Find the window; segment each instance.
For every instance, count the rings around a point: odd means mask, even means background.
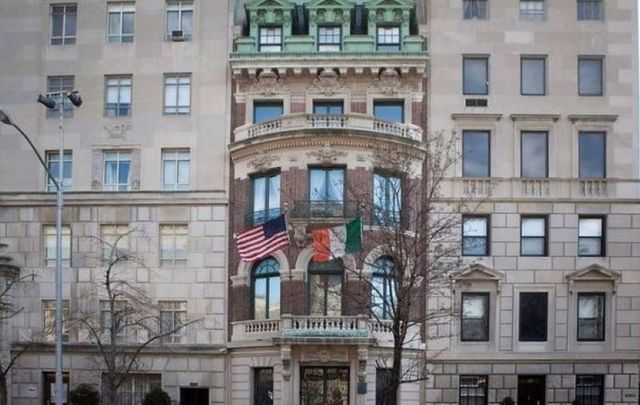
[[[547,244],[546,232],[547,230],[546,217],[521,217],[521,256],[546,256]]]
[[[459,385],[460,405],[488,405],[487,393],[488,381],[488,376],[480,376],[460,375]]]
[[[64,192],[72,190],[73,181],[72,180],[72,151],[65,151],[63,155],[63,181],[62,183]],[[46,157],[47,167],[50,172],[58,183],[60,183],[59,172],[60,159],[59,158],[59,152],[55,151],[46,151]],[[47,174],[46,179],[46,190],[49,192],[53,192],[57,191],[55,184]]]
[[[342,217],[344,208],[344,169],[340,168],[310,168],[309,174],[310,215],[317,217]]]
[[[603,85],[603,57],[598,57],[580,56],[578,60],[578,91],[580,96],[601,96],[604,94]]]
[[[250,225],[258,225],[277,217],[281,214],[280,197],[280,191],[281,178],[280,173],[272,173],[267,175],[257,176],[252,178],[252,190],[253,202]]]
[[[604,375],[576,375],[576,384],[575,399],[582,405],[604,405]]]
[[[376,405],[385,405],[389,403],[387,396],[389,395],[387,389],[391,382],[393,374],[391,368],[382,368],[378,367],[376,370]]]
[[[171,1],[167,3],[166,39],[168,40],[172,39],[174,31],[181,31],[183,35],[178,35],[185,40],[191,40],[193,31],[193,1]]]
[[[74,89],[74,76],[49,76],[47,79],[47,93],[56,93],[69,92]],[[46,109],[46,118],[59,118],[59,103],[63,103],[64,107],[63,108],[65,118],[69,118],[73,117],[73,108],[67,98],[61,94],[57,95],[52,95],[52,97],[56,102],[56,107],[53,109]]]
[[[318,50],[322,52],[333,52],[341,50],[341,27],[327,27],[319,26],[318,29]]]
[[[392,319],[396,310],[396,297],[395,282],[394,261],[389,257],[379,257],[373,264],[373,270],[371,288],[372,286],[371,297],[371,309],[376,318],[381,319]]]
[[[523,131],[521,134],[521,178],[544,178],[548,177],[548,133],[541,131]]]
[[[603,4],[602,0],[577,0],[577,17],[579,21],[595,21],[603,19]]]
[[[164,114],[169,115],[181,115],[190,113],[191,89],[191,74],[173,74],[164,76]]]
[[[538,96],[546,94],[546,57],[521,57],[521,95],[533,95]]]
[[[390,26],[388,27],[377,27],[377,51],[400,51],[400,27],[396,26]]]
[[[189,190],[190,186],[190,152],[188,149],[184,150],[181,149],[177,150],[162,150],[163,174],[163,190]]]
[[[160,334],[169,334],[161,339],[163,343],[181,343],[185,334],[185,329],[183,326],[186,321],[187,315],[187,301],[159,301],[158,303],[160,311]]]
[[[488,69],[488,57],[463,57],[463,95],[488,95],[489,90],[488,87],[489,82]]]
[[[577,311],[578,315],[577,328],[577,341],[605,341],[605,303],[606,295],[603,293],[593,293],[578,293],[578,306]]]
[[[521,292],[520,297],[519,324],[519,340],[522,342],[539,342],[547,340],[547,332],[548,324],[547,320],[548,314],[548,294],[545,292],[541,293],[537,292]]]
[[[490,177],[490,133],[487,131],[468,131],[463,131],[463,177]]]
[[[544,20],[546,16],[546,0],[520,0],[520,18],[524,20]]]
[[[391,122],[400,123],[404,123],[404,101],[384,101],[378,100],[373,102],[373,116],[379,119]]]
[[[51,4],[51,32],[50,45],[68,45],[76,43],[77,6],[74,2],[74,4]]]
[[[343,101],[314,101],[313,106],[313,113],[321,115],[343,115]]]
[[[48,225],[43,228],[44,238],[46,267],[55,267],[57,254],[56,253],[56,227]],[[62,225],[62,257],[61,255],[62,262],[62,266],[69,267],[71,264],[71,231],[69,225]]]
[[[49,342],[55,342],[56,314],[56,300],[42,300],[43,337],[44,341]],[[62,338],[63,342],[69,342],[69,321],[70,317],[69,300],[62,300],[62,325],[63,323],[62,331],[63,335]]]
[[[101,241],[103,245],[103,256],[106,262],[112,262],[129,251],[129,229],[128,225],[101,225]]]
[[[378,225],[388,225],[392,226],[398,224],[401,218],[402,192],[401,181],[399,177],[377,173],[374,173],[373,180],[373,193],[374,223]]]
[[[161,266],[167,266],[184,265],[187,261],[187,243],[188,229],[187,225],[171,224],[173,225],[160,225],[160,260]]]
[[[606,136],[605,132],[580,131],[579,136],[579,178],[606,178]]]
[[[252,275],[253,303],[253,319],[278,319],[280,316],[280,268],[278,261],[270,257],[259,262],[254,266]]]
[[[108,19],[107,42],[112,43],[131,43],[134,39],[134,23],[135,3],[121,2],[107,3]]]
[[[317,262],[313,261],[309,263],[308,271],[309,307],[309,315],[338,316],[342,316],[342,282],[344,274],[342,261],[338,259],[327,262]]]
[[[579,256],[605,256],[605,239],[604,235],[605,225],[605,221],[604,217],[599,217],[581,216],[579,219],[579,229],[578,252]]]
[[[259,32],[259,52],[278,52],[282,51],[282,27],[260,27]]]
[[[253,122],[256,124],[275,119],[281,117],[283,114],[283,101],[255,101],[253,108]]]
[[[104,191],[130,191],[130,177],[131,161],[130,152],[126,151],[104,151]]]
[[[489,341],[489,309],[490,297],[489,293],[469,293],[463,292],[461,298],[462,302],[461,321],[461,341]]]
[[[116,404],[123,405],[142,404],[147,393],[154,389],[162,387],[161,380],[161,374],[139,373],[128,373],[123,379],[122,385],[117,389],[117,397]],[[102,384],[103,382],[102,393],[106,392],[105,381],[106,383],[106,373],[102,373]]]
[[[109,117],[126,116],[131,116],[132,84],[132,76],[106,76],[106,93],[105,116]]]
[[[481,19],[483,20],[488,18],[488,0],[463,0],[464,19]]]
[[[126,334],[127,318],[133,310],[133,308],[127,305],[127,301],[123,300],[118,300],[114,301],[114,307],[111,311],[109,300],[100,300],[100,315],[101,329],[102,333],[111,336],[111,328],[114,327],[114,335],[117,337],[124,337]]]
[[[254,398],[253,405],[273,405],[274,394],[273,381],[273,368],[253,368],[254,378]]]
[[[489,256],[489,216],[470,216],[464,215],[462,223],[463,233],[462,256]]]

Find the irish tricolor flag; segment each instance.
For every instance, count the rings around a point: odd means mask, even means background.
[[[313,260],[317,262],[323,262],[332,260],[361,250],[362,246],[362,222],[360,217],[346,224],[331,228],[312,231],[314,255]]]

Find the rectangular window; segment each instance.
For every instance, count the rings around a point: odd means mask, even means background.
[[[46,267],[56,267],[56,246],[57,248],[56,239],[56,226],[46,225],[43,229],[44,237],[45,257]],[[62,267],[69,267],[71,264],[71,233],[70,226],[64,224],[62,227]]]
[[[130,173],[131,169],[131,159],[130,152],[126,151],[104,151],[104,176],[103,191],[130,191],[131,179]]]
[[[124,337],[126,334],[127,311],[128,312],[134,309],[127,305],[127,301],[123,300],[118,300],[114,301],[114,307],[111,311],[109,300],[100,300],[100,324],[102,333],[105,334],[110,335],[110,331],[113,325],[115,331],[115,337]]]
[[[280,173],[273,173],[268,175],[257,176],[252,178],[252,207],[251,220],[248,225],[258,225],[277,217],[281,214],[280,197],[280,188],[281,180]]]
[[[343,101],[313,101],[313,113],[321,115],[343,115]]]
[[[52,4],[50,9],[51,15],[50,45],[70,45],[76,43],[77,8],[75,3],[73,4]]]
[[[489,256],[489,216],[477,216],[465,215],[462,220],[463,234],[462,252],[463,256]]]
[[[254,124],[260,123],[275,119],[281,117],[283,114],[283,101],[255,101],[253,107],[253,120]]]
[[[129,252],[129,225],[101,225],[101,241],[103,245],[103,254],[104,260],[108,263],[114,263],[121,257]]]
[[[580,405],[604,405],[604,375],[576,375],[576,383],[575,400],[578,401]]]
[[[335,52],[341,50],[341,27],[332,26],[328,27],[319,26],[318,29],[318,50],[322,52]]]
[[[544,20],[546,16],[546,0],[520,0],[520,18],[524,20]]]
[[[115,2],[107,4],[108,19],[107,24],[107,43],[131,43],[134,39],[134,25],[135,3],[131,2]]]
[[[546,217],[521,217],[521,256],[546,256],[547,252],[547,241],[546,232],[547,230]]]
[[[488,376],[484,376],[460,375],[459,385],[460,405],[487,405],[488,403],[487,389],[488,385]]]
[[[269,368],[253,368],[254,378],[254,398],[253,405],[273,405],[274,393],[273,368],[269,367]]]
[[[606,297],[605,293],[578,293],[578,306],[577,311],[578,315],[577,330],[577,341],[605,341],[605,303]]]
[[[44,340],[51,343],[55,342],[56,312],[56,300],[42,300],[43,336]],[[62,332],[63,334],[62,338],[63,342],[69,342],[69,321],[70,317],[69,300],[62,300]]]
[[[604,217],[599,217],[581,216],[579,219],[579,229],[578,252],[579,256],[605,256],[605,221]]]
[[[309,196],[310,198],[309,215],[315,217],[344,217],[344,169],[340,168],[311,168],[309,171]]]
[[[186,322],[187,316],[187,301],[159,301],[158,304],[160,311],[160,334],[169,334],[160,340],[164,343],[182,343],[183,338],[185,335],[185,328],[181,326]]]
[[[542,342],[547,340],[548,318],[548,293],[530,292],[520,292],[520,299],[519,322],[519,340],[522,342]]]
[[[475,131],[467,130],[463,132],[463,177],[490,177],[490,133],[487,131]]]
[[[579,178],[606,178],[606,132],[581,131],[579,134]]]
[[[521,134],[521,178],[544,178],[548,177],[548,133],[541,131],[523,131]]]
[[[592,21],[603,20],[603,0],[577,0],[577,17],[579,21]]]
[[[392,376],[392,368],[382,368],[378,367],[376,370],[376,405],[385,405],[389,403],[387,397],[388,395],[387,388],[391,382]]]
[[[164,77],[164,114],[169,115],[181,115],[190,113],[191,89],[191,74],[171,74]]]
[[[489,95],[489,90],[488,85],[489,85],[488,57],[463,57],[463,95]]]
[[[187,225],[172,224],[170,225],[160,225],[160,262],[161,266],[168,266],[185,265],[187,261],[187,245],[188,229]]]
[[[533,95],[538,96],[546,94],[546,57],[528,57],[521,57],[521,95]]]
[[[105,116],[109,117],[126,116],[131,116],[132,85],[132,76],[106,76],[105,81]]]
[[[74,89],[74,76],[47,76],[47,93],[56,93],[69,92]],[[59,103],[63,103],[64,105],[63,109],[65,118],[69,118],[73,117],[73,108],[67,97],[62,94],[50,96],[56,101],[56,107],[53,109],[46,109],[46,118],[59,118]]]
[[[188,149],[184,150],[162,150],[163,189],[168,191],[189,190],[190,186],[190,152]]]
[[[488,18],[488,0],[463,0],[464,19],[480,19],[484,20]]]
[[[377,27],[377,51],[400,51],[400,27],[396,26],[389,26],[387,27]]]
[[[117,398],[116,403],[119,405],[123,405],[142,404],[147,393],[157,388],[162,388],[161,374],[141,373],[129,373],[123,377],[122,385],[117,390]],[[102,393],[106,392],[105,381],[106,383],[106,373],[102,373]]]
[[[461,319],[461,341],[489,341],[489,317],[490,293],[467,293],[463,292],[461,298],[462,302]]]
[[[282,52],[282,27],[260,27],[259,32],[259,52]]]
[[[578,91],[580,96],[602,96],[604,92],[603,85],[603,64],[604,60],[602,57],[594,56],[579,56],[578,63]]]
[[[63,155],[63,181],[62,183],[64,191],[69,191],[73,189],[72,170],[72,151],[65,151]],[[58,183],[60,184],[59,171],[60,164],[59,153],[58,151],[47,151],[45,156],[46,156],[47,167],[49,171]],[[46,190],[49,192],[53,192],[57,191],[55,184],[47,174],[46,179]]]
[[[373,115],[378,119],[396,123],[404,123],[404,101],[393,101],[375,100],[373,104]]]
[[[194,9],[192,1],[169,1],[167,5],[166,36],[166,40],[191,40],[193,32],[193,15]]]
[[[374,224],[392,226],[398,224],[401,218],[402,196],[402,188],[401,179],[396,176],[374,173],[373,192]]]

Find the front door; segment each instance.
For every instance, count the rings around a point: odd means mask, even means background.
[[[209,388],[180,388],[180,405],[209,405]]]
[[[518,376],[518,405],[545,405],[545,376]]]
[[[301,370],[301,386],[300,391],[301,405],[349,405],[349,367],[303,367]]]

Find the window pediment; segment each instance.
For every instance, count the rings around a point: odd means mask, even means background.
[[[614,294],[616,291],[621,274],[596,263],[576,271],[566,276],[569,286],[569,292],[573,292],[575,283],[608,282],[612,284]]]
[[[351,0],[315,0],[306,4],[305,7],[310,10],[323,9],[351,9],[355,6],[355,2]]]
[[[386,9],[390,8],[395,9],[395,8],[404,9],[412,9],[415,5],[415,0],[374,0],[367,3],[367,8],[372,9],[386,8]]]
[[[481,282],[491,282],[496,284],[498,293],[500,292],[501,286],[504,276],[502,273],[480,264],[473,264],[467,269],[453,277],[454,289],[458,286]]]
[[[287,0],[249,0],[245,6],[247,10],[270,9],[283,9],[290,10],[294,8],[294,3]]]

